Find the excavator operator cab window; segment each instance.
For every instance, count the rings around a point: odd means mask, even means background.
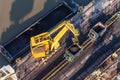
[[[39,41],[38,37],[35,37],[34,39],[36,44],[40,42]]]

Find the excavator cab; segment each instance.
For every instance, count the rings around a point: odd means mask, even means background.
[[[35,58],[41,57],[45,57],[46,53],[49,53],[50,45],[50,41],[51,37],[49,36],[45,36],[48,35],[48,32],[44,32],[46,33],[42,33],[33,37],[31,37],[31,43],[33,44],[30,45],[32,54]]]

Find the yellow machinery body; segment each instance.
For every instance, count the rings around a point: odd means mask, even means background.
[[[31,41],[30,44],[32,56],[35,58],[42,58],[48,56],[46,55],[51,55],[54,51],[58,49],[60,46],[59,42],[61,38],[65,35],[66,32],[70,30],[73,34],[74,35],[74,39],[73,37],[72,39],[74,43],[79,41],[78,40],[79,33],[78,29],[75,29],[73,25],[68,21],[65,21],[63,22],[58,25],[53,29],[49,32],[45,32],[35,36],[31,37]],[[55,37],[52,38],[51,35],[54,34],[55,34]],[[57,33],[57,34],[54,33],[58,32]]]

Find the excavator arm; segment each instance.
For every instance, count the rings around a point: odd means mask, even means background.
[[[74,36],[74,38],[72,38],[73,42],[78,42],[79,31],[76,29],[74,27],[69,21],[65,21],[62,23],[63,25],[62,24],[63,29],[53,38],[53,42],[54,41],[51,48],[52,51],[53,48],[56,49],[59,47],[59,40],[64,36],[66,32],[70,30],[73,34]],[[60,24],[60,25],[61,25],[61,24]]]

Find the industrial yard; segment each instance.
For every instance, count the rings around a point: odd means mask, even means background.
[[[0,55],[0,80],[9,80],[7,79],[14,80],[120,80],[120,58],[119,60],[120,53],[120,26],[119,28],[120,22],[120,0],[101,0],[87,1],[85,5],[77,0],[76,1],[70,0],[64,0],[62,1],[55,1],[51,7],[52,8],[46,8],[46,14],[43,9],[43,13],[37,14],[37,17],[29,19],[32,14],[36,15],[35,11],[31,11],[31,14],[26,17],[22,18],[16,15],[17,11],[13,18],[10,15],[10,19],[14,21],[15,16],[18,20],[14,22],[9,24],[10,25],[18,27],[23,26],[18,32],[16,27],[16,32],[14,34],[15,27],[10,30],[14,33],[9,34],[10,32],[5,32],[5,34],[1,36]],[[6,41],[5,38],[8,33],[9,35]],[[42,8],[37,8],[36,8],[38,12]],[[37,6],[37,1],[33,4]],[[0,22],[1,26],[4,25]],[[49,1],[48,4],[52,4]],[[33,3],[31,0],[31,4]],[[27,20],[27,22],[23,21]]]
[[[120,70],[120,64],[119,66],[120,61],[119,63],[120,59],[119,61],[120,57],[119,59],[120,52],[120,48],[118,49],[105,59],[99,66],[96,70],[87,77],[86,78],[85,80],[87,80],[100,79],[104,80],[108,79],[115,80],[119,79],[119,78],[120,72],[119,74]]]

